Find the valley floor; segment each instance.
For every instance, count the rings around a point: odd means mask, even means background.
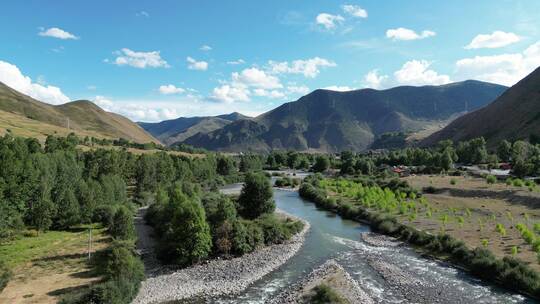
[[[435,187],[435,193],[424,193],[425,198],[436,211],[431,217],[419,216],[411,222],[412,226],[437,234],[441,228],[441,215],[448,214],[448,221],[445,225],[445,231],[454,237],[462,240],[471,248],[485,246],[496,255],[501,258],[506,255],[511,255],[512,247],[516,246],[518,250],[517,257],[526,262],[535,270],[540,271],[540,265],[537,257],[537,253],[533,251],[531,245],[527,244],[516,227],[519,222],[531,228],[536,223],[540,223],[540,194],[537,190],[531,191],[524,187],[508,186],[501,182],[494,184],[487,184],[484,179],[473,177],[461,177],[430,175],[420,175],[403,178],[413,187],[420,190],[426,187]],[[503,236],[496,229],[497,224],[504,225],[507,235]],[[406,216],[401,216],[403,222],[409,222]],[[482,244],[482,240],[488,240],[486,245]],[[458,222],[460,217],[464,219],[462,223]],[[470,215],[465,214],[468,208]],[[450,180],[454,180],[453,185]]]

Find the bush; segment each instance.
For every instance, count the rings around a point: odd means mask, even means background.
[[[521,179],[517,178],[513,180],[512,181],[512,185],[516,187],[523,187],[524,185],[523,181]]]
[[[107,281],[95,285],[81,293],[69,295],[63,298],[59,303],[62,304],[124,304],[129,303],[136,297],[141,282],[144,278],[144,267],[142,261],[133,254],[133,245],[128,242],[114,242],[110,251],[104,254],[104,264],[100,272]]]
[[[452,185],[456,185],[457,183],[456,179],[452,178],[450,181],[451,186]]]
[[[431,194],[436,193],[436,188],[432,186],[428,186],[426,187],[425,187],[421,190],[425,193],[427,193]]]
[[[488,175],[486,178],[486,182],[489,184],[494,184],[496,183],[497,179],[494,175]]]
[[[328,286],[324,284],[320,284],[314,288],[315,294],[310,297],[309,302],[310,303],[316,304],[339,303],[345,303],[345,302],[333,289]]]
[[[7,267],[3,261],[0,261],[0,294],[2,291],[7,285],[12,276],[12,273]]]
[[[264,238],[264,243],[268,245],[271,244],[279,244],[291,238],[290,237],[294,234],[300,231],[303,225],[301,222],[293,221],[288,220],[284,221],[278,219],[272,214],[268,214],[270,215],[265,215],[256,220],[256,222],[261,228],[263,232]]]

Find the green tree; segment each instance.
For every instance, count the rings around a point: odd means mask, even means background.
[[[132,212],[125,206],[121,205],[116,211],[114,215],[110,229],[110,232],[113,237],[120,240],[132,240],[136,238],[133,216]]]
[[[324,155],[319,155],[315,158],[315,162],[312,168],[314,172],[318,172],[319,173],[328,170],[330,163],[329,158]]]
[[[207,222],[204,209],[199,201],[196,197],[187,197],[178,187],[173,192],[168,206],[164,212],[168,212],[170,217],[162,239],[160,256],[169,261],[182,266],[186,266],[198,262],[207,257],[211,251],[212,243],[210,228]]]
[[[506,140],[504,140],[500,142],[497,148],[497,156],[503,161],[509,161],[512,154],[512,146],[510,142]]]
[[[235,173],[236,167],[233,160],[231,158],[227,157],[219,157],[217,161],[217,173],[223,176],[226,176],[231,175]]]
[[[271,213],[275,210],[275,203],[273,199],[273,191],[269,180],[265,175],[258,173],[251,173],[246,176],[244,185],[241,192],[238,202],[240,206],[240,212],[243,217],[250,219],[254,219],[262,215],[262,214]]]
[[[62,229],[66,229],[74,225],[79,223],[80,219],[80,209],[75,195],[72,189],[69,188],[62,191],[60,195],[57,198],[57,209],[55,223],[58,228]]]

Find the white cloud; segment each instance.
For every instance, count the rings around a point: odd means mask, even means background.
[[[239,83],[247,86],[264,89],[275,89],[283,87],[278,78],[272,75],[267,74],[266,72],[256,68],[248,68],[239,73],[236,72],[232,74],[232,78],[233,82]]]
[[[368,15],[367,11],[359,6],[355,5],[342,5],[342,7],[343,11],[349,14],[354,17],[362,18],[366,18],[369,16]]]
[[[437,34],[434,32],[429,30],[425,30],[420,33],[417,33],[413,30],[401,27],[394,29],[390,29],[386,31],[386,37],[395,40],[414,40],[423,39],[434,36]]]
[[[328,90],[342,92],[351,91],[356,89],[348,86],[343,86],[331,85],[333,86],[328,86],[323,88],[323,89]]]
[[[305,77],[314,78],[320,73],[320,67],[334,67],[337,65],[335,63],[326,59],[318,57],[315,57],[310,59],[304,60],[295,60],[291,63],[287,62],[281,62],[269,61],[270,71],[276,74],[284,73],[297,74],[303,74]]]
[[[247,87],[242,85],[232,85],[226,84],[219,87],[213,88],[213,93],[210,98],[210,99],[221,102],[230,104],[236,102],[243,102],[250,101],[250,96],[249,98],[250,93]]]
[[[149,67],[156,68],[165,68],[170,67],[166,61],[161,58],[159,51],[143,52],[139,52],[133,51],[127,48],[124,48],[120,51],[114,52],[119,56],[115,59],[114,64],[121,66],[126,65],[131,66],[137,68],[145,68]],[[108,60],[105,61],[108,62]]]
[[[232,65],[236,65],[245,64],[245,61],[242,59],[237,59],[239,60],[228,61],[227,64]]]
[[[70,99],[57,87],[49,85],[44,85],[32,82],[31,78],[23,75],[17,66],[0,60],[0,81],[12,88],[37,100],[52,104],[62,104],[70,101]]]
[[[191,57],[187,57],[186,59],[188,63],[188,69],[202,71],[206,71],[208,68],[208,63],[205,61],[198,61]]]
[[[93,100],[96,104],[108,111],[123,115],[134,121],[156,122],[180,117],[203,116],[213,116],[236,111],[249,116],[256,116],[270,109],[273,106],[266,103],[225,103],[212,101],[204,99],[199,96],[189,96],[179,96],[174,100],[119,100],[108,97],[98,96],[89,99]]]
[[[253,91],[255,96],[266,97],[274,99],[278,99],[283,98],[286,96],[283,92],[276,90],[254,89],[256,90]]]
[[[185,89],[178,87],[175,86],[171,84],[167,84],[169,85],[161,85],[158,90],[159,90],[160,93],[166,95],[176,94],[180,94],[185,92]]]
[[[212,47],[208,45],[202,45],[200,48],[201,51],[208,51],[212,50]]]
[[[516,83],[530,73],[540,65],[540,40],[530,46],[521,53],[513,53],[485,56],[476,56],[472,58],[464,58],[456,62],[457,74],[464,78],[471,78],[510,86]]]
[[[309,93],[310,89],[306,86],[300,86],[292,85],[287,87],[287,91],[292,94],[298,94],[305,95]]]
[[[114,104],[111,100],[103,96],[99,95],[98,95],[94,98],[93,102],[100,107],[106,111],[112,111]]]
[[[388,76],[386,75],[379,75],[379,70],[375,69],[370,71],[364,76],[364,82],[365,86],[369,88],[378,89],[382,88],[384,83],[388,80]]]
[[[396,71],[394,74],[396,80],[399,84],[410,85],[439,85],[446,84],[450,82],[450,77],[447,75],[441,75],[433,70],[429,70],[431,63],[425,60],[413,60],[405,63],[400,70]]]
[[[497,31],[492,32],[494,33],[488,34],[480,34],[473,38],[473,39],[468,45],[463,48],[467,49],[492,48],[498,48],[506,46],[520,41],[521,37],[513,33],[509,32]]]
[[[139,11],[141,12],[137,12],[135,15],[138,17],[148,17],[150,16],[148,12],[144,11]]]
[[[64,40],[71,39],[75,40],[80,38],[73,34],[56,27],[53,27],[46,30],[42,28],[38,35],[46,37],[51,37],[60,39]]]
[[[338,15],[334,15],[326,13],[321,13],[317,15],[316,19],[316,23],[323,26],[325,29],[329,30],[334,29],[337,25],[342,23],[345,19],[342,16]]]

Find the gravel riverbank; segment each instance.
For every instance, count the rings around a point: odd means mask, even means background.
[[[239,293],[246,289],[249,285],[260,279],[267,274],[277,269],[298,252],[310,227],[308,222],[304,221],[304,228],[287,242],[283,244],[273,245],[264,247],[254,252],[240,257],[227,260],[211,260],[204,264],[196,265],[192,267],[148,277],[142,284],[141,288],[133,304],[143,304],[158,303],[193,298],[208,298]],[[299,219],[291,215],[286,214],[290,218]]]
[[[290,286],[276,297],[266,302],[268,304],[277,304],[288,303],[292,304],[299,303],[309,303],[309,299],[305,297],[311,293],[313,288],[323,283],[330,286],[337,291],[339,295],[350,303],[357,303],[370,304],[375,302],[361,288],[355,280],[334,260],[329,260],[316,268],[308,275],[296,283]]]

